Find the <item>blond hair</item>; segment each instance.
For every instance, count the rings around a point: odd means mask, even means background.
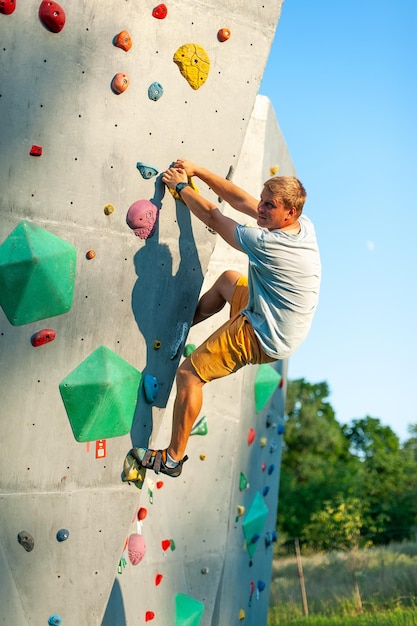
[[[285,208],[289,209],[294,207],[298,217],[302,212],[302,210],[307,197],[306,191],[301,182],[296,177],[290,176],[276,176],[271,178],[264,183],[264,187],[271,193],[278,197],[283,204]]]

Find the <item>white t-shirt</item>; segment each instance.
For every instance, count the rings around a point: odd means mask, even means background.
[[[319,251],[313,224],[305,215],[299,216],[300,230],[299,234],[291,234],[281,230],[270,231],[257,227],[238,225],[235,231],[235,239],[248,256],[249,262],[248,278],[249,290],[249,305],[242,312],[251,323],[264,351],[274,359],[284,359],[291,355],[307,336],[318,301],[321,273],[321,265]]]

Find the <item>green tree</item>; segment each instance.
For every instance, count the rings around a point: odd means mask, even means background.
[[[278,518],[279,530],[285,535],[292,537],[302,536],[303,529],[309,522],[314,513],[323,509],[324,502],[331,500],[336,497],[348,496],[352,491],[360,465],[359,460],[349,452],[349,442],[344,435],[342,428],[336,420],[334,411],[327,399],[329,395],[329,389],[326,382],[311,384],[302,379],[289,381],[287,392],[286,410],[287,416],[282,457],[279,512]]]

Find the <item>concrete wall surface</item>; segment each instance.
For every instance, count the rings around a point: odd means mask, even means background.
[[[225,175],[232,165],[243,182],[258,187],[272,163],[290,163],[269,104],[261,98],[251,114],[281,7],[281,2],[174,3],[163,20],[153,17],[154,3],[80,1],[60,5],[67,17],[61,32],[50,32],[38,18],[39,1],[18,2],[12,14],[0,14],[0,120],[1,145],[0,158],[0,350],[1,370],[0,436],[3,443],[0,465],[0,619],[2,623],[124,626],[152,622],[163,625],[230,624],[239,622],[239,609],[246,610],[245,623],[262,624],[266,615],[267,591],[249,594],[264,571],[262,552],[268,560],[273,548],[257,548],[250,571],[241,528],[244,517],[235,520],[236,506],[243,505],[246,511],[268,475],[270,491],[265,529],[275,527],[280,438],[266,424],[266,412],[272,411],[274,428],[282,415],[284,386],[255,421],[253,383],[257,368],[250,368],[235,380],[219,381],[205,399],[209,435],[192,437],[184,477],[157,485],[157,477],[149,471],[142,491],[120,481],[123,459],[130,447],[167,439],[172,405],[171,388],[186,336],[181,331],[189,326],[217,239],[165,190],[158,177],[142,178],[135,165],[139,161],[153,165],[160,173],[178,156],[188,156]],[[156,376],[160,389],[155,403],[147,403],[139,387],[128,432],[122,436],[75,440],[58,385],[100,346],[105,346],[141,373]],[[76,249],[75,275],[61,276],[62,267],[43,250],[39,259],[35,244],[23,253],[11,234],[23,221],[40,228]],[[10,304],[18,306],[29,292],[34,310],[50,303],[41,288],[52,280],[50,301],[59,300],[60,285],[75,279],[72,305],[64,312],[17,324],[4,313]],[[192,41],[203,47],[211,61],[207,81],[197,91],[191,88],[172,59],[177,48]],[[136,238],[125,223],[127,209],[136,199],[152,199],[159,212],[155,233],[146,240]],[[146,555],[138,566],[131,565],[125,549],[126,537],[139,530],[146,539]],[[204,604],[204,617],[181,617],[176,593]],[[239,490],[239,472],[249,476],[259,461],[275,466],[271,474],[262,472],[243,493]],[[131,79],[126,91],[117,95],[110,88],[115,73],[124,71]],[[126,28],[134,43],[128,53],[113,45],[113,37]],[[41,329],[53,329],[57,338],[36,348],[30,340]],[[259,153],[250,173],[242,164],[251,160],[242,146],[245,137]],[[278,443],[273,452],[259,445],[259,428]],[[157,102],[148,98],[148,86],[157,80],[165,92]],[[20,532],[34,539],[34,549],[27,552],[17,539]],[[97,383],[82,388],[86,406],[94,395]],[[250,424],[258,432],[254,444],[247,446],[246,437]],[[217,30],[230,27],[231,39],[220,43]],[[137,528],[138,507],[147,508],[147,516]],[[32,146],[42,146],[42,156],[30,156]],[[56,540],[61,529],[70,531],[66,541]],[[162,550],[162,540],[172,540],[170,550]],[[108,216],[103,209],[110,203],[115,211]],[[10,259],[16,253],[21,262],[15,267]],[[157,573],[164,575],[159,585],[154,584]],[[38,291],[27,284],[29,274]],[[86,407],[76,406],[77,418]]]

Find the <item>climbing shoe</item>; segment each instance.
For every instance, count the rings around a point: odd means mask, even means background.
[[[142,467],[153,470],[157,474],[162,473],[172,477],[179,477],[182,471],[183,464],[188,458],[187,454],[180,462],[179,460],[178,465],[172,468],[166,465],[167,455],[167,450],[157,450],[157,451],[145,448],[134,448],[130,451],[130,455],[137,460]]]

